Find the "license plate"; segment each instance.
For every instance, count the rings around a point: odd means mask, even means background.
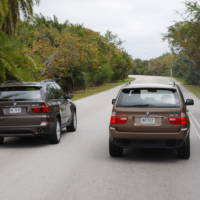
[[[19,108],[9,108],[9,114],[17,114],[22,112],[22,109],[18,107]]]
[[[140,118],[140,123],[146,125],[154,125],[155,123],[155,118]]]

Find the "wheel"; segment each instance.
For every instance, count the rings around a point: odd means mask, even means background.
[[[178,155],[179,158],[188,159],[189,159],[190,155],[190,139],[189,135],[188,135],[183,145],[182,147],[181,145],[181,147],[177,149]]]
[[[0,137],[0,144],[3,144],[4,142],[4,137]]]
[[[118,157],[122,156],[123,150],[123,148],[118,146],[117,145],[113,143],[112,139],[110,137],[109,142],[109,152],[111,157]]]
[[[77,118],[76,111],[74,111],[72,118],[72,120],[70,124],[70,125],[67,126],[67,131],[71,131],[72,132],[76,131],[77,127]]]
[[[50,144],[58,144],[60,142],[61,136],[61,127],[59,119],[56,119],[56,120],[52,129],[50,130],[49,141]]]

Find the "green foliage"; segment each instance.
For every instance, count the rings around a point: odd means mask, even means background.
[[[3,17],[5,17],[8,11],[8,6],[7,8],[8,0],[0,0],[0,19]]]
[[[175,58],[175,56],[171,54],[165,54],[161,56],[153,59],[147,60],[135,59],[134,61],[134,65],[132,71],[133,74],[150,75],[167,76],[171,75],[170,74],[170,71]]]
[[[134,74],[143,75],[147,74],[148,64],[144,61],[140,59],[135,59],[133,63],[133,65],[132,72],[130,73]]]
[[[28,17],[33,15],[33,6],[36,2],[37,5],[39,2],[39,0],[0,0],[0,31],[2,31],[7,34],[12,34],[15,32],[17,25],[20,20],[20,14],[22,13],[25,18],[29,18]]]
[[[200,71],[200,56],[199,52],[200,42],[200,6],[198,2],[191,1],[187,1],[186,3],[185,1],[186,10],[184,19],[181,21],[176,23],[168,28],[168,32],[163,39],[168,40],[172,50],[176,55],[177,53],[177,58],[174,64],[174,66],[175,74],[179,77],[183,77],[188,83],[195,84],[199,84],[200,82],[199,80],[200,76],[199,77]]]
[[[175,77],[178,77],[183,79],[189,84],[200,85],[200,72],[196,67],[194,63],[186,56],[181,54],[182,55],[177,56],[177,57],[174,63],[173,64],[173,72]]]
[[[56,18],[50,19],[40,15],[41,16],[36,16],[30,21],[22,23],[21,22],[19,34],[24,36],[19,39],[28,45],[27,51],[29,56],[38,57],[43,65],[45,75],[44,78],[60,78],[66,81],[61,81],[61,85],[67,85],[76,89],[86,88],[90,86],[95,86],[103,84],[103,83],[122,79],[126,78],[132,65],[132,58],[120,47],[121,43],[118,41],[122,41],[118,37],[110,32],[108,38],[108,31],[104,37],[98,33],[86,28],[81,25],[68,23],[60,24]]]
[[[200,20],[200,6],[198,2],[196,1],[186,1],[185,3],[186,7],[186,11],[187,17],[190,21],[197,22],[199,22]]]
[[[185,2],[186,9],[185,16],[183,20],[176,23],[168,28],[168,33],[164,36],[164,40],[167,40],[170,45],[172,50],[172,54],[166,54],[154,59],[149,60],[145,61],[138,59],[134,60],[134,66],[132,71],[137,74],[158,75],[170,76],[171,75],[182,78],[190,84],[200,84],[200,56],[199,52],[200,42],[200,6],[198,2],[190,1]]]
[[[176,78],[177,82],[178,80],[183,86],[184,84],[184,88],[185,87],[199,98],[200,98],[200,86],[198,85],[188,85],[190,84],[186,83],[187,82],[182,79],[182,78]]]
[[[50,78],[60,78],[60,84],[66,89],[83,89],[90,87],[97,86],[108,82],[125,79],[132,67],[133,62],[131,56],[126,53],[121,47],[121,40],[115,35],[108,31],[105,36],[77,24],[70,24],[69,22],[59,23],[56,17],[52,18],[47,18],[41,15],[38,15],[19,23],[15,35],[2,34],[0,37],[2,44],[0,51],[1,69],[2,72],[0,82],[10,79],[21,80],[34,80]],[[5,47],[9,45],[9,49]]]
[[[0,72],[1,70],[0,77],[0,82],[3,82],[7,80],[33,80],[37,79],[38,75],[38,73],[40,70],[35,60],[23,52],[23,47],[16,37],[11,37],[1,33],[0,36],[0,45],[1,43],[0,50]]]
[[[122,85],[126,83],[134,81],[135,79],[132,78],[129,78],[115,82],[111,83],[106,83],[100,86],[87,88],[87,89],[75,91],[75,95],[73,99],[74,100],[80,99],[97,93],[102,92],[109,89]]]

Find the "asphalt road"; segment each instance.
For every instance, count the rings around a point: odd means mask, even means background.
[[[190,112],[192,125],[191,130],[191,158],[188,160],[181,160],[176,158],[176,152],[169,150],[128,150],[123,158],[111,158],[108,153],[108,128],[111,110],[111,99],[115,97],[120,87],[76,101],[78,112],[78,129],[76,133],[64,133],[60,145],[49,145],[38,139],[8,139],[4,145],[0,147],[0,200],[134,200],[198,200],[200,195],[200,104],[198,99],[184,88],[182,88],[186,98],[194,98],[195,102],[195,106],[189,108]],[[167,78],[157,77],[137,76],[137,82],[150,82],[171,81]]]

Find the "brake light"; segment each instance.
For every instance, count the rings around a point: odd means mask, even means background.
[[[40,113],[41,112],[41,108],[39,107],[32,107],[32,112],[36,113]]]
[[[42,113],[48,113],[50,110],[49,106],[45,104],[42,104],[41,111],[42,109]]]
[[[41,104],[41,105],[36,107],[32,107],[32,112],[37,113],[48,113],[50,110],[49,106],[45,104]]]
[[[183,112],[181,115],[181,117],[169,117],[169,120],[170,124],[177,125],[187,125],[188,121],[187,122],[187,118]]]
[[[110,125],[119,124],[123,124],[127,123],[128,119],[128,117],[120,116],[112,116],[110,121]]]

